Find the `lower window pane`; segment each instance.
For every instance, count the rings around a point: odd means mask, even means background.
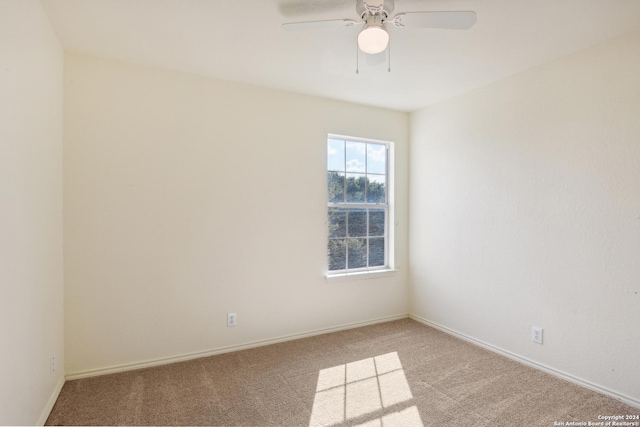
[[[348,224],[347,237],[365,237],[367,234],[367,211],[364,209],[348,209]]]
[[[346,218],[347,210],[338,208],[328,208],[328,223],[329,238],[342,238],[346,237]]]
[[[348,239],[348,269],[362,268],[367,266],[367,252],[366,239]]]
[[[346,269],[346,241],[342,239],[330,239],[328,245],[329,270],[332,271],[338,270],[342,270]]]
[[[381,209],[369,209],[369,236],[384,236],[385,232],[385,210]]]
[[[369,238],[369,267],[384,266],[385,264],[384,242],[384,238]]]
[[[331,172],[331,170],[328,174],[328,201],[334,203],[340,203],[345,201],[344,196],[345,174],[336,172]]]

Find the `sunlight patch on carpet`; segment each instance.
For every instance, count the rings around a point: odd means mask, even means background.
[[[385,426],[410,426],[423,427],[417,406],[404,407],[413,397],[397,352],[382,355],[324,369],[319,371],[315,397],[309,426],[331,426],[358,418],[364,418],[364,422],[358,425],[364,427]],[[391,412],[384,410],[394,406],[398,404],[398,410]]]

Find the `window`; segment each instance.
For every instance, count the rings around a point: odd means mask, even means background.
[[[388,230],[389,218],[389,144],[365,140],[333,136],[329,136],[327,144],[328,157],[327,166],[328,206],[328,261],[330,273],[342,273],[386,269],[389,265],[389,234]]]

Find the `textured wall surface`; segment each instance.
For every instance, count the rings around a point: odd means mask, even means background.
[[[67,369],[69,374],[191,353],[407,313],[407,182],[408,114],[342,103],[67,53],[65,65],[65,302]],[[396,142],[396,258],[400,272],[393,277],[336,283],[326,283],[326,139],[328,132]],[[238,327],[226,328],[226,312],[238,312]]]
[[[44,421],[62,384],[64,371],[63,312],[62,164],[63,118],[63,52],[39,2],[35,0],[2,0],[0,4],[0,384],[0,425],[32,425]],[[55,374],[50,373],[49,358],[53,356],[57,367]]]
[[[640,342],[640,105],[640,33],[635,33],[597,46],[412,114],[410,220],[411,311],[419,316],[482,341],[640,401],[640,371],[637,366]],[[530,339],[533,325],[544,328],[544,345],[534,344]]]

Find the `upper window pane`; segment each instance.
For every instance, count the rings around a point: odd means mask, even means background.
[[[386,203],[386,176],[382,175],[367,175],[367,202],[372,203]]]
[[[345,171],[345,142],[341,140],[329,139],[328,142],[328,171]]]
[[[366,166],[366,143],[348,141],[346,144],[346,172],[365,172]]]
[[[344,194],[345,190],[345,173],[331,172],[331,170],[328,174],[328,201],[332,203],[343,203],[345,200]]]
[[[366,180],[366,174],[347,174],[346,185],[346,199],[347,203],[361,203],[365,202]]]
[[[387,150],[385,145],[377,144],[367,144],[367,172],[377,174],[387,174],[387,167],[386,163],[387,159]]]

